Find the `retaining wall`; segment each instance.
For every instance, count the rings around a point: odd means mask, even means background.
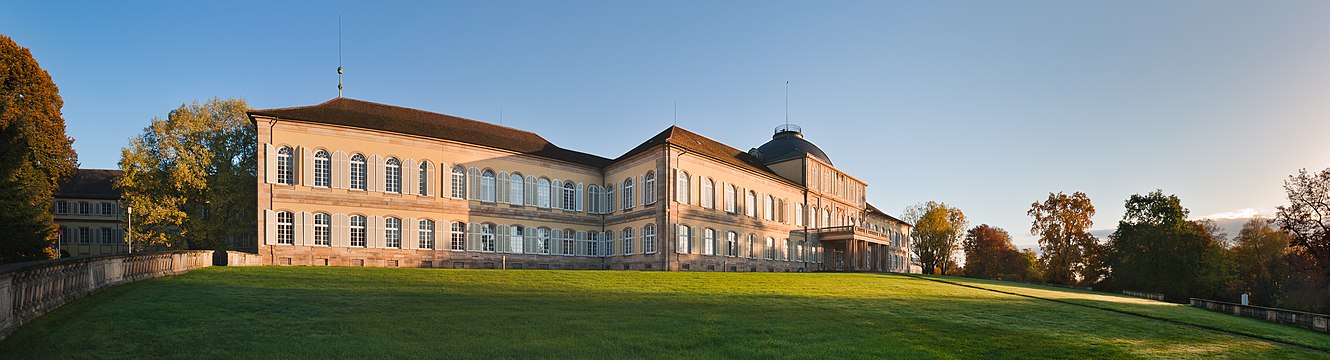
[[[1273,322],[1292,325],[1314,330],[1314,331],[1330,333],[1330,315],[1312,313],[1282,309],[1237,304],[1203,299],[1190,298],[1190,306],[1203,308],[1214,311],[1229,313],[1235,315],[1255,318]]]

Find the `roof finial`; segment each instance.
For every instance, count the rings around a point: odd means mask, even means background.
[[[338,24],[338,66],[337,71],[338,75],[338,98],[343,98],[343,81],[342,77],[343,73],[342,62],[342,45],[341,22],[341,16],[339,13]]]

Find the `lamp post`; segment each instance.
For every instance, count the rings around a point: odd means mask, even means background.
[[[129,231],[126,236],[126,240],[129,247],[128,252],[132,255],[132,237],[133,229],[132,224],[133,226],[132,217],[132,207],[127,207],[127,211],[129,216]]]

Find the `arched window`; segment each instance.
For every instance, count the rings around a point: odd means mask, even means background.
[[[656,228],[654,224],[648,224],[643,227],[642,235],[643,239],[643,253],[648,254],[656,253],[655,241],[656,239]]]
[[[519,173],[514,173],[510,176],[509,187],[509,204],[520,206],[524,204],[525,198],[524,194],[525,184],[523,176]]]
[[[461,222],[451,222],[450,227],[450,245],[449,249],[457,251],[465,250],[465,236],[466,238],[465,230],[466,224]]]
[[[564,183],[562,191],[562,208],[568,211],[572,211],[576,210],[576,192],[575,187],[572,181],[569,181]]]
[[[756,235],[751,233],[748,237],[746,246],[747,250],[748,258],[751,259],[756,259],[755,245]]]
[[[701,198],[702,206],[709,209],[714,209],[715,191],[714,181],[710,178],[706,178],[702,180]]]
[[[511,225],[509,228],[509,251],[515,253],[525,253],[524,244],[524,235],[525,229],[520,225]]]
[[[537,182],[537,206],[541,208],[549,208],[551,200],[551,183],[549,179],[542,177]]]
[[[330,231],[331,217],[329,214],[321,213],[316,213],[314,216],[314,224],[313,228],[314,232],[314,245],[323,246],[329,246],[331,237]]]
[[[822,226],[825,227],[832,227],[831,212],[829,208],[824,208],[823,211],[823,217]]]
[[[634,206],[634,201],[633,197],[634,193],[634,184],[632,178],[628,178],[623,181],[622,189],[623,193],[621,196],[622,202],[622,210],[628,210]]]
[[[600,201],[602,194],[600,186],[593,184],[588,186],[587,197],[587,212],[591,214],[598,214],[602,213],[600,206]]]
[[[389,217],[385,219],[385,247],[390,248],[401,248],[401,219],[393,217]]]
[[[487,252],[492,252],[496,251],[497,244],[496,237],[495,228],[494,224],[484,223],[481,226],[481,241],[482,251]]]
[[[643,196],[644,204],[653,204],[656,200],[656,177],[654,171],[648,171],[643,178]]]
[[[689,175],[685,171],[679,170],[677,174],[675,191],[676,195],[676,201],[680,203],[690,203]]]
[[[430,165],[428,161],[422,161],[419,167],[418,171],[418,189],[417,194],[424,196],[429,196],[428,183],[429,185],[429,171]]]
[[[544,254],[549,254],[550,252],[551,230],[547,228],[542,227],[537,229],[537,234],[535,250],[537,253]]]
[[[767,220],[774,220],[775,206],[775,201],[773,196],[767,195],[765,199],[763,217]]]
[[[615,231],[605,231],[602,236],[603,245],[600,250],[600,256],[613,256],[616,250],[614,244],[614,239]]]
[[[350,159],[350,188],[353,190],[366,190],[367,178],[367,168],[365,156],[361,154],[354,154]]]
[[[385,178],[384,191],[390,193],[401,193],[401,165],[399,160],[395,158],[389,158],[385,164]]]
[[[604,212],[608,214],[614,212],[614,187],[612,184],[606,186],[605,191],[603,202],[604,206]]]
[[[331,187],[331,159],[329,153],[325,150],[319,150],[314,155],[314,186],[319,187]]]
[[[735,231],[731,231],[726,234],[725,252],[724,254],[725,256],[734,257],[738,255],[738,235]]]
[[[366,217],[362,215],[352,215],[349,220],[350,246],[355,247],[366,247]]]
[[[293,213],[285,211],[277,212],[277,243],[285,245],[293,245],[294,227],[294,218]]]
[[[488,202],[496,202],[496,191],[497,187],[495,174],[493,170],[485,169],[481,176],[481,200]]]
[[[749,191],[746,195],[744,209],[746,216],[755,217],[756,215],[756,210],[758,205],[757,200],[757,194],[753,191]]]
[[[689,226],[681,224],[678,227],[678,237],[676,247],[676,252],[685,254],[690,253],[693,246],[692,242],[691,229]]]
[[[587,238],[583,242],[583,255],[588,256],[594,257],[599,255],[598,250],[598,245],[601,240],[600,233],[598,232],[592,231],[586,234]]]
[[[716,250],[715,246],[716,238],[715,230],[710,228],[705,228],[704,230],[702,246],[702,255],[716,255]]]
[[[622,255],[630,255],[634,254],[634,233],[633,228],[629,227],[624,229],[621,231],[622,247]]]
[[[737,190],[734,185],[724,186],[724,210],[728,212],[733,213],[737,212],[736,207],[736,202]]]
[[[278,150],[277,157],[277,183],[285,185],[293,185],[294,173],[294,165],[292,153],[292,148],[284,146]]]
[[[454,166],[451,171],[451,197],[453,198],[462,199],[466,197],[466,172],[464,167],[460,166]]]
[[[434,232],[435,224],[434,220],[422,219],[418,221],[418,247],[421,249],[434,249],[435,245],[435,237]]]
[[[764,259],[769,260],[773,260],[775,256],[776,251],[774,238],[768,237],[766,239],[766,244],[764,254]]]

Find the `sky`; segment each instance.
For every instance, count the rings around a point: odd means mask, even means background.
[[[1320,1],[556,1],[397,2],[171,1],[85,2],[0,0],[0,33],[27,47],[60,88],[66,125],[83,168],[116,168],[120,150],[151,121],[186,103],[217,97],[246,99],[254,109],[311,105],[337,97],[337,66],[345,67],[345,96],[476,119],[535,132],[563,147],[614,158],[674,123],[743,150],[760,146],[786,118],[786,81],[789,85],[788,117],[843,170],[868,183],[868,202],[895,215],[911,204],[933,200],[961,208],[973,225],[988,224],[1009,230],[1019,247],[1038,246],[1025,211],[1052,192],[1085,191],[1098,209],[1093,228],[1102,236],[1116,226],[1128,196],[1160,189],[1179,196],[1193,217],[1240,219],[1270,214],[1286,201],[1282,181],[1301,168],[1330,168],[1330,4]]]

